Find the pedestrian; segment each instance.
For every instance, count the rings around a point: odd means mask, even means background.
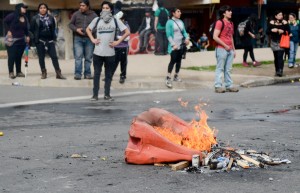
[[[112,79],[111,74],[112,76],[112,67],[114,66],[115,56],[115,52],[114,47],[120,44],[130,33],[128,28],[118,19],[114,18],[113,13],[113,4],[107,1],[103,1],[101,5],[101,10],[100,17],[95,18],[88,26],[86,29],[86,33],[94,45],[95,43],[95,48],[93,54],[94,75],[93,86],[93,95],[91,99],[93,101],[98,100],[98,96],[100,80],[100,76],[102,69],[103,63],[105,68],[105,77],[104,96],[104,100],[114,101],[114,100],[110,95],[110,88]],[[125,31],[125,33],[116,41],[116,34],[118,29],[122,32]],[[92,30],[96,28],[96,37],[93,37]]]
[[[251,14],[248,19],[244,30],[244,34],[245,35],[241,36],[241,41],[244,49],[243,60],[243,66],[245,67],[249,67],[249,65],[247,62],[248,52],[250,55],[250,57],[252,61],[252,65],[255,67],[262,65],[260,63],[255,60],[253,44],[253,40],[257,39],[256,38],[256,33],[257,17],[255,14]]]
[[[79,10],[74,13],[69,24],[69,28],[73,31],[74,37],[74,42],[73,46],[75,62],[75,66],[74,79],[77,80],[81,80],[82,76],[82,70],[83,72],[84,79],[93,79],[93,76],[91,74],[91,67],[93,55],[94,45],[91,41],[87,35],[86,30],[87,26],[90,24],[93,19],[97,17],[97,15],[94,11],[90,9],[90,4],[89,0],[81,0],[79,3]],[[83,67],[83,62],[84,64],[84,70]]]
[[[112,69],[112,78],[117,68],[119,63],[120,63],[121,74],[120,75],[119,83],[123,84],[125,81],[127,73],[127,65],[128,61],[127,59],[129,47],[129,43],[130,36],[129,36],[125,38],[119,45],[115,46],[115,60],[114,65]],[[124,13],[120,19],[126,26],[130,31],[130,28],[128,23],[126,20],[126,14]],[[118,29],[117,39],[120,39],[123,35],[125,32],[126,31],[120,32]]]
[[[28,45],[30,40],[29,35],[29,22],[26,16],[26,11],[28,7],[28,6],[23,3],[20,3],[15,5],[15,11],[7,15],[4,19],[5,28],[7,32],[6,35],[6,39],[8,43],[6,46],[8,57],[8,62],[9,78],[13,79],[17,77],[25,77],[21,70],[21,64],[22,56],[26,46],[27,43]],[[16,76],[14,73],[14,65],[15,63],[16,72]]]
[[[189,43],[189,38],[185,28],[184,23],[180,19],[181,15],[181,11],[177,8],[172,8],[171,10],[171,14],[172,18],[167,22],[166,27],[166,34],[169,42],[168,47],[168,53],[170,54],[171,58],[168,67],[168,73],[166,79],[166,85],[168,88],[172,88],[172,83],[171,74],[173,70],[175,64],[176,64],[175,68],[175,72],[174,76],[173,81],[182,81],[179,77],[179,72],[181,67],[181,63],[182,57],[184,54],[184,45],[188,45]]]
[[[284,62],[283,58],[285,50],[283,50],[285,49],[280,47],[280,41],[282,34],[290,33],[290,29],[287,21],[283,19],[283,15],[282,11],[278,10],[273,14],[274,17],[268,24],[267,34],[270,36],[271,41],[270,46],[272,50],[274,55],[275,75],[276,76],[282,77],[283,75]]]
[[[146,9],[145,13],[145,17],[144,17],[142,22],[138,29],[137,35],[138,33],[139,35],[139,52],[141,53],[145,52],[148,46],[148,43],[151,32],[152,34],[154,30],[154,18],[151,14],[151,11],[148,9]]]
[[[300,37],[300,25],[297,21],[296,18],[296,14],[292,13],[289,14],[289,19],[290,35],[290,50],[289,54],[288,67],[290,68],[297,67],[299,66],[295,63],[296,55],[299,43]]]
[[[30,23],[30,30],[33,34],[34,40],[33,40],[36,46],[40,66],[42,74],[41,75],[41,79],[46,79],[47,77],[47,72],[45,64],[45,59],[46,51],[50,57],[52,61],[52,63],[55,69],[57,79],[66,79],[62,74],[60,68],[56,51],[55,42],[57,38],[55,29],[56,25],[55,22],[54,17],[48,14],[48,5],[45,3],[40,3],[38,6],[38,14],[33,17]]]
[[[203,33],[201,37],[200,38],[197,43],[198,43],[198,46],[201,52],[206,51],[207,51],[207,49],[210,45],[209,40],[206,34],[207,33]]]
[[[155,55],[166,55],[167,53],[168,45],[168,41],[166,35],[166,24],[168,20],[169,13],[168,11],[164,6],[163,0],[158,0],[158,8],[155,12],[154,29],[156,33],[155,38]]]
[[[213,39],[217,42],[216,51],[216,56],[217,62],[215,74],[215,93],[234,92],[239,92],[238,88],[233,87],[233,82],[231,76],[232,67],[233,59],[235,58],[236,54],[233,39],[234,30],[234,26],[231,21],[232,15],[232,9],[229,5],[225,5],[220,8],[219,13],[221,20],[218,20],[216,23],[213,35]],[[224,73],[225,90],[222,86],[222,77]]]

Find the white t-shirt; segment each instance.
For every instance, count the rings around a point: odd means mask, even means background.
[[[101,40],[99,41],[101,42],[97,45],[95,45],[94,54],[100,56],[113,56],[115,55],[115,51],[114,48],[110,47],[109,44],[114,41],[116,30],[116,26],[114,18],[113,17],[109,23],[105,23],[102,18],[98,23],[97,28],[97,39]],[[118,19],[116,19],[117,25],[120,31],[124,31],[127,27]],[[98,19],[98,17],[97,17],[92,20],[88,27],[91,29],[95,29],[94,28]]]
[[[151,26],[150,25],[151,18],[150,17],[146,17],[146,29],[145,27],[146,30],[150,29]]]

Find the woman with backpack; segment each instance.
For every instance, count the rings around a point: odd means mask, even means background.
[[[243,66],[245,67],[249,67],[249,65],[247,62],[248,53],[249,53],[253,63],[252,63],[254,67],[258,66],[261,64],[255,60],[255,58],[253,48],[253,40],[256,38],[255,31],[256,26],[257,22],[257,17],[255,14],[251,14],[246,23],[243,36],[241,36],[241,41],[244,49],[243,60]]]
[[[284,52],[284,48],[280,48],[280,43],[281,37],[283,34],[290,33],[290,29],[287,21],[283,19],[283,15],[282,11],[278,10],[274,13],[273,17],[274,17],[268,24],[267,34],[269,35],[271,40],[270,45],[274,55],[275,75],[276,76],[282,77],[283,75],[284,62],[283,58]]]
[[[187,33],[185,29],[184,23],[180,19],[181,15],[181,11],[177,8],[174,8],[170,10],[172,17],[167,23],[166,26],[166,32],[167,38],[169,42],[168,47],[168,52],[171,56],[171,59],[168,66],[168,73],[166,79],[166,85],[168,88],[172,88],[172,83],[171,74],[175,64],[176,64],[176,67],[174,76],[173,81],[181,81],[181,80],[178,75],[181,67],[181,61],[183,57],[185,45],[189,45],[189,38]]]
[[[295,14],[294,13],[290,13],[289,16],[289,25],[291,34],[290,35],[290,45],[289,54],[288,67],[290,68],[297,67],[296,63],[295,65],[295,60],[298,47],[300,39],[300,25],[297,21],[296,18],[297,18]]]

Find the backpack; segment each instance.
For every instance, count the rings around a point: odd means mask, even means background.
[[[237,30],[240,37],[244,36],[244,34],[247,22],[249,21],[247,20],[244,21],[238,24]]]
[[[168,14],[166,9],[164,8],[162,9],[161,10],[159,15],[158,22],[159,22],[161,26],[165,26],[168,20]]]
[[[210,25],[209,29],[209,33],[212,39],[213,39],[213,36],[215,28],[217,21],[221,21],[222,23],[222,27],[220,33],[223,31],[224,27],[224,21],[222,19],[218,19],[220,20],[217,20]]]
[[[95,39],[97,36],[97,27],[100,20],[100,17],[98,17],[97,21],[93,29],[92,30],[92,34]],[[115,39],[116,41],[117,37],[117,33],[119,33],[120,29],[119,30],[118,24],[115,17],[114,16],[114,22],[116,27],[115,36],[114,40]]]

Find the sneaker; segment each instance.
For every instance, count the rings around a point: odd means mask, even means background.
[[[254,67],[260,66],[262,64],[260,62],[254,61],[253,64]]]
[[[249,67],[249,64],[247,62],[243,62],[242,65],[245,67]]]
[[[89,75],[85,75],[84,78],[85,79],[93,79],[93,76]]]
[[[104,96],[104,100],[113,101],[115,100],[110,96],[108,95],[109,96]]]
[[[293,68],[295,66],[291,63],[289,63],[288,66],[289,68]]]
[[[98,96],[94,96],[96,95],[92,96],[93,97],[89,100],[92,101],[97,101],[98,100]]]
[[[25,77],[25,74],[21,73],[23,72],[18,72],[20,73],[17,73],[16,77]]]
[[[11,79],[15,79],[16,77],[12,71],[10,74],[9,72],[9,78]]]
[[[216,93],[225,93],[225,92],[224,88],[220,87],[216,87],[215,90]]]
[[[174,75],[173,81],[180,82],[182,81],[179,77],[178,75]]]
[[[299,64],[295,64],[294,67],[295,68],[299,67]]]
[[[125,82],[125,78],[124,77],[120,77],[119,83],[122,84]]]
[[[168,88],[172,88],[172,81],[170,77],[168,77],[167,76],[166,81],[165,83]]]
[[[76,80],[81,80],[81,75],[75,75],[74,78]]]
[[[239,92],[239,89],[234,87],[229,87],[231,88],[226,88],[226,92]]]

